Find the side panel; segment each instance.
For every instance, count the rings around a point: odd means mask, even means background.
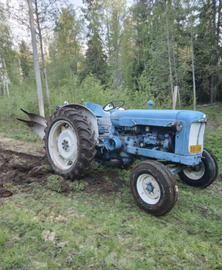
[[[200,154],[190,155],[181,155],[173,153],[166,152],[150,149],[127,146],[126,148],[126,152],[135,155],[140,156],[157,159],[164,160],[172,162],[181,163],[187,165],[191,165],[191,166],[199,164],[201,159],[201,155]]]

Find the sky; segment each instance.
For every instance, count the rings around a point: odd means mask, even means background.
[[[76,7],[80,6],[84,5],[82,4],[82,0],[70,0],[68,1]]]
[[[17,45],[21,40],[22,39],[26,40],[28,43],[28,41],[30,38],[30,34],[25,27],[20,24],[11,18],[8,18],[8,20],[9,24],[13,39],[14,39],[14,44]],[[74,8],[77,8],[83,6],[83,4],[82,0],[68,0],[70,3],[74,5]],[[13,7],[18,8],[20,2],[24,2],[24,0],[9,0],[10,3]],[[6,3],[8,0],[0,0],[0,3],[6,4]],[[60,1],[63,2],[62,0]]]

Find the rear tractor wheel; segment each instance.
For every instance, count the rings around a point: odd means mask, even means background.
[[[50,163],[54,171],[58,174],[72,179],[79,178],[86,174],[91,167],[96,152],[95,147],[96,142],[94,138],[94,133],[91,129],[90,124],[87,120],[87,117],[82,115],[82,113],[72,108],[62,108],[54,113],[50,118],[47,124],[45,131],[45,135],[44,139],[47,156]]]
[[[138,164],[132,171],[130,180],[131,188],[134,197],[139,207],[146,211],[146,212],[156,216],[164,215],[168,212],[173,208],[177,201],[177,196],[178,190],[175,179],[166,166],[156,161],[151,161],[147,160]]]

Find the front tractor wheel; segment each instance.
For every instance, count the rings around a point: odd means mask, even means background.
[[[199,187],[203,188],[208,186],[216,179],[218,171],[218,167],[216,159],[210,151],[204,148],[203,153],[202,159],[200,163],[200,164],[194,166],[190,166],[185,169],[179,173],[178,174],[182,181],[191,186]]]
[[[142,209],[151,214],[157,216],[164,215],[172,209],[176,203],[178,190],[175,179],[166,166],[156,161],[151,161],[147,160],[138,164],[133,170],[131,174],[130,180],[131,188],[133,195],[137,203]]]
[[[45,131],[45,136],[44,138],[46,151],[48,159],[53,169],[57,174],[73,179],[82,177],[91,167],[96,152],[95,149],[95,143],[94,134],[91,129],[86,117],[76,110],[69,108],[65,108],[57,111],[51,116],[47,124]]]

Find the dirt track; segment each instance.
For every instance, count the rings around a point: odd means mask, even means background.
[[[32,143],[27,143],[6,138],[0,139],[0,197],[7,197],[19,192],[31,193],[36,184],[49,188],[47,184],[47,179],[54,174],[47,160],[42,142]],[[107,194],[118,191],[125,183],[125,181],[121,179],[118,171],[110,169],[103,171],[96,166],[82,179],[85,183],[84,187],[84,191],[89,193],[93,192]],[[71,181],[58,176],[61,187],[62,187],[60,192],[66,193],[73,192],[70,186]]]

